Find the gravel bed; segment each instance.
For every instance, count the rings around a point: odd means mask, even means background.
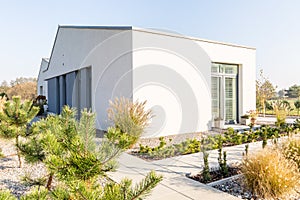
[[[43,163],[34,164],[30,164],[26,163],[22,157],[22,168],[17,167],[19,166],[18,158],[16,154],[16,149],[14,144],[14,140],[10,140],[0,139],[0,147],[5,157],[0,159],[0,190],[8,190],[14,195],[18,198],[26,193],[31,190],[33,186],[28,185],[22,181],[22,177],[29,174],[31,178],[43,177],[48,175],[46,168]],[[99,176],[98,183],[103,187],[109,182],[113,181],[107,177],[103,177]],[[56,187],[55,186],[60,183],[54,178],[52,183],[52,187]],[[96,139],[96,143],[100,143],[101,139]]]
[[[241,199],[254,200],[259,200],[263,198],[258,198],[258,197],[252,194],[250,190],[246,189],[243,176],[239,176],[239,177],[231,179],[228,180],[228,181],[218,184],[211,186],[221,191],[228,193],[237,197]],[[300,195],[295,192],[295,193],[289,195],[282,199],[295,200],[300,200]],[[277,200],[282,200],[279,197]]]
[[[33,164],[35,165],[27,164],[22,158],[22,167],[20,168],[17,166],[19,165],[18,161],[18,157],[15,155],[16,151],[15,146],[12,140],[6,140],[0,139],[0,146],[5,157],[0,159],[0,190],[10,190],[15,196],[19,197],[31,189],[32,188],[21,181],[21,180],[26,174],[30,174],[32,178],[40,177],[47,175],[45,168],[42,163],[38,164]]]

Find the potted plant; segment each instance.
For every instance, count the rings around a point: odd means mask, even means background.
[[[219,117],[218,117],[214,119],[214,123],[215,127],[222,129],[224,128],[225,122],[223,118]]]
[[[250,118],[251,117],[247,114],[245,114],[241,116],[241,121],[239,122],[243,125],[247,125],[251,123]]]
[[[251,124],[254,125],[255,125],[258,115],[258,112],[255,110],[251,110],[247,112],[250,118]]]

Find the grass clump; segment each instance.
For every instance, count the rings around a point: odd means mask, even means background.
[[[133,102],[129,99],[122,97],[120,98],[116,98],[112,101],[109,102],[110,106],[108,110],[108,117],[110,121],[114,124],[115,128],[119,129],[121,132],[126,133],[131,135],[131,138],[135,138],[134,139],[133,143],[135,143],[142,134],[144,130],[148,125],[149,121],[152,117],[151,110],[147,110],[145,109],[146,101],[142,102]]]
[[[283,197],[288,194],[291,194],[299,185],[299,172],[297,167],[295,163],[288,160],[280,153],[280,151],[268,148],[263,149],[255,154],[249,155],[243,160],[242,167],[242,171],[244,174],[246,186],[256,195],[259,197],[269,199]]]
[[[292,138],[294,139],[289,139],[289,140],[282,144],[282,149],[281,147],[282,152],[287,159],[294,161],[297,165],[299,170],[300,170],[300,139],[298,138]]]

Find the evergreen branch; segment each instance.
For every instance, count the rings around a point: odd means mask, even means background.
[[[155,175],[157,174],[153,171],[151,171],[140,183],[136,185],[134,189],[132,191],[131,196],[127,199],[130,200],[135,200],[140,199],[146,196],[150,193],[150,190],[154,188],[162,179],[162,176],[160,175]]]
[[[84,196],[80,190],[77,190],[77,191],[81,197],[85,200],[90,200],[88,199]]]
[[[116,151],[111,155],[109,155],[111,156],[100,164],[104,165],[106,164],[117,157],[117,155],[122,151],[119,149]]]

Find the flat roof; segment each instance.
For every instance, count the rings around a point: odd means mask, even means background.
[[[131,26],[102,26],[84,25],[59,25],[59,28],[64,28],[83,29],[106,29],[125,30],[131,30],[148,33],[160,35],[173,37],[178,38],[186,39],[203,42],[217,44],[235,47],[250,49],[255,50],[257,48],[248,46],[230,43],[211,40],[194,37],[191,36],[181,35],[177,33],[174,33],[163,31],[152,29],[135,27]]]

